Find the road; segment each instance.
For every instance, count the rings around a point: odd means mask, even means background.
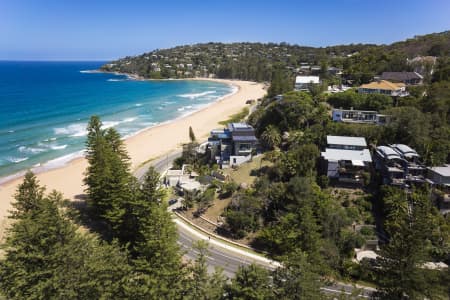
[[[198,254],[198,250],[195,250],[194,244],[200,240],[204,240],[208,242],[208,246],[206,260],[208,266],[208,270],[212,272],[217,267],[221,268],[225,276],[232,278],[240,266],[250,265],[254,263],[267,269],[274,270],[279,264],[279,263],[263,257],[224,243],[213,238],[193,228],[178,218],[174,217],[174,221],[177,227],[179,236],[178,243],[181,249],[185,252],[184,257],[191,260],[195,260]],[[175,150],[167,155],[151,161],[139,167],[134,173],[137,178],[141,180],[150,166],[153,166],[159,173],[163,174],[167,169],[171,167],[173,160],[181,156],[181,150]],[[355,286],[342,283],[334,283],[322,288],[325,293],[332,294],[345,294],[350,295],[356,290]],[[358,298],[369,298],[374,289],[366,287],[361,287]]]

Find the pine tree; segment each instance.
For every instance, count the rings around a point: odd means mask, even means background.
[[[196,138],[193,130],[191,126],[189,126],[189,135],[191,143],[192,143],[196,142]]]
[[[271,281],[269,277],[269,271],[253,264],[245,267],[240,267],[232,280],[231,284],[226,287],[227,297],[226,299],[259,300],[276,299],[273,289]]]
[[[168,299],[175,298],[176,294],[180,292],[180,285],[184,275],[181,264],[181,257],[177,243],[177,234],[175,226],[171,219],[165,199],[166,194],[164,189],[161,187],[159,174],[151,167],[144,176],[144,181],[139,192],[140,198],[135,201],[133,208],[133,214],[137,220],[135,229],[136,235],[136,240],[133,246],[132,252],[135,257],[134,264],[135,268],[140,274],[137,286],[134,290],[135,297],[152,298],[161,298]]]
[[[224,293],[224,289],[226,281],[221,269],[216,269],[214,273],[210,276],[208,273],[206,258],[208,254],[208,243],[204,241],[200,240],[194,245],[194,249],[198,254],[194,264],[190,266],[189,270],[190,272],[188,280],[186,280],[184,290],[183,299],[202,300],[217,299],[221,299]]]
[[[102,124],[100,120],[97,116],[92,116],[88,128],[88,138],[86,143],[87,149],[87,158],[89,165],[86,173],[85,182],[88,186],[87,190],[94,215],[105,221],[111,231],[110,235],[119,239],[124,244],[134,239],[134,229],[132,204],[134,196],[132,192],[136,184],[133,181],[129,168],[130,168],[129,157],[120,136],[116,130],[112,128],[105,131],[101,128]]]
[[[4,258],[0,259],[0,291],[9,299],[115,299],[125,298],[124,290],[130,271],[127,261],[127,256],[115,245],[106,245],[101,243],[94,237],[78,232],[73,224],[62,213],[60,206],[64,200],[60,193],[54,191],[45,197],[39,197],[32,208],[23,208],[18,211],[22,216],[9,229],[6,241],[2,247],[5,252]],[[36,182],[33,190],[42,190]],[[23,183],[18,190],[23,191]],[[30,175],[24,182],[29,182]]]
[[[296,249],[285,257],[283,260],[283,268],[279,268],[275,271],[274,278],[274,283],[277,296],[282,299],[313,299],[311,300],[320,299],[326,299],[320,290],[321,284],[319,275],[314,272],[312,267],[308,260],[306,253]]]
[[[34,174],[30,170],[24,175],[24,180],[19,186],[15,195],[14,194],[15,202],[12,204],[15,210],[11,212],[11,218],[15,219],[19,219],[25,216],[29,212],[37,208],[43,199],[45,188],[39,186],[39,182]]]
[[[88,166],[85,175],[84,182],[87,187],[86,191],[89,197],[89,204],[93,210],[94,217],[102,218],[107,211],[111,208],[109,201],[109,196],[107,193],[107,185],[112,173],[108,159],[111,152],[109,148],[102,129],[102,124],[98,116],[92,116],[88,125],[87,130],[88,132],[86,144],[86,158],[88,162]]]
[[[390,236],[389,242],[381,248],[380,255],[378,259],[379,266],[376,270],[380,287],[378,296],[384,299],[422,299],[426,298],[433,299],[445,299],[446,290],[439,282],[438,273],[427,270],[423,268],[424,263],[431,261],[431,249],[434,232],[440,232],[439,240],[448,239],[448,233],[442,228],[436,228],[434,220],[440,217],[432,205],[426,192],[414,192],[408,196],[403,191],[391,189],[384,200],[388,213],[386,219],[385,228]]]
[[[9,231],[4,248],[6,253],[5,258],[0,264],[0,288],[8,298],[15,299],[35,298],[38,299],[48,299],[53,293],[50,281],[53,275],[53,269],[55,265],[53,256],[57,248],[62,246],[69,242],[74,236],[75,232],[72,226],[68,223],[61,220],[55,198],[59,199],[60,195],[54,194],[49,198],[43,198],[36,202],[32,209],[27,208],[21,212],[22,216],[19,221],[14,223]]]

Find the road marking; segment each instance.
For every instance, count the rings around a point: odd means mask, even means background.
[[[353,293],[345,291],[344,290],[334,289],[322,287],[323,288],[319,288],[322,290],[334,293],[340,293],[350,295]],[[356,296],[366,298],[370,298],[372,297],[365,295],[361,294]]]

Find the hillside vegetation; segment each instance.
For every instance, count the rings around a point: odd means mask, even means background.
[[[325,75],[324,71],[330,66],[343,68],[344,73],[348,78],[360,83],[369,81],[373,75],[385,71],[405,71],[411,68],[406,62],[406,58],[412,58],[419,55],[447,56],[450,50],[450,30],[416,37],[389,45],[358,44],[342,45],[316,48],[282,43],[232,43],[228,44],[220,43],[210,43],[180,46],[168,49],[158,49],[141,55],[119,59],[103,66],[102,71],[119,72],[138,75],[147,78],[177,78],[208,77],[227,78],[260,81],[271,81],[273,74],[275,70],[283,70],[288,76],[299,72],[301,66],[316,66],[321,68],[320,75]]]

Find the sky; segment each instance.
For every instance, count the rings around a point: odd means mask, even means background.
[[[0,60],[108,60],[174,46],[204,42],[282,42],[311,46],[326,46],[339,44],[360,43],[388,44],[418,35],[450,30],[450,0],[308,0],[261,0],[257,1],[235,0],[184,1],[172,0],[161,1],[143,0],[57,0],[0,0]]]

